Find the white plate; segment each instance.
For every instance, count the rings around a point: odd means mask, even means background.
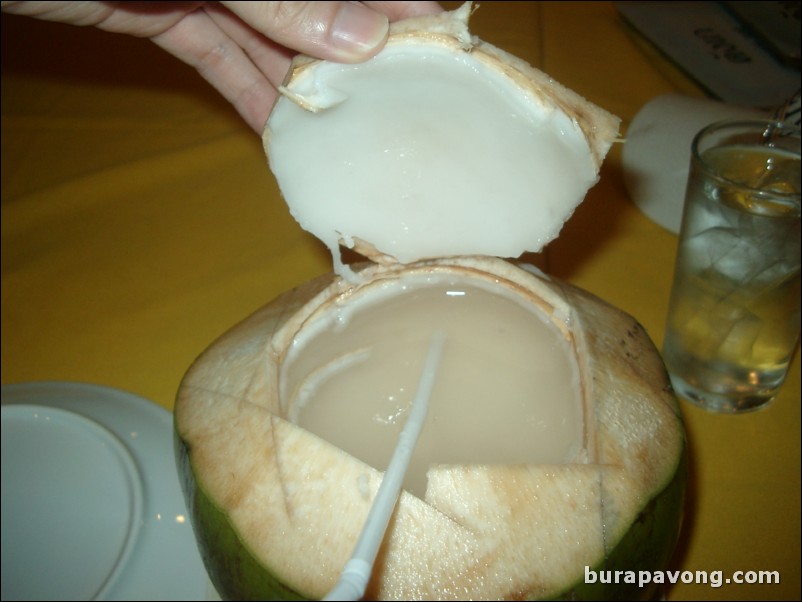
[[[643,106],[629,126],[622,152],[622,164],[625,185],[631,198],[644,214],[653,221],[674,233],[678,233],[680,228],[690,160],[691,143],[695,134],[705,126],[720,120],[735,118],[764,118],[768,114],[707,99],[686,97],[674,94],[668,94],[654,98]]]
[[[2,389],[2,599],[204,600],[214,596],[198,551],[180,488],[174,457],[171,413],[147,400],[119,390],[80,383],[44,382],[4,385]]]

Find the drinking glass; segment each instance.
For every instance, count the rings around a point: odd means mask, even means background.
[[[692,143],[691,162],[663,349],[664,357],[676,394],[710,411],[732,413],[755,410],[766,405],[780,389],[800,337],[800,128],[773,121],[724,121],[706,127],[697,134]]]

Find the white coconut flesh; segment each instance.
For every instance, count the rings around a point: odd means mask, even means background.
[[[618,120],[514,57],[468,36],[463,21],[454,16],[446,29],[391,34],[387,47],[367,63],[348,65],[319,61],[305,62],[293,70],[268,121],[264,139],[270,164],[293,216],[302,227],[327,244],[339,266],[338,243],[406,263],[425,258],[471,255],[516,257],[527,251],[539,252],[558,232],[598,177],[599,163],[616,136]]]

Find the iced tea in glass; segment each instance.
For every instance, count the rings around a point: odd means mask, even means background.
[[[663,350],[664,357],[676,394],[708,410],[733,413],[758,409],[773,399],[782,384],[800,334],[800,129],[779,122],[721,122],[704,128],[694,139],[688,185]]]

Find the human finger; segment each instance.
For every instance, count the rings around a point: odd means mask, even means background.
[[[289,49],[271,40],[260,33],[226,8],[217,3],[210,3],[204,9],[218,26],[236,43],[240,46],[252,62],[264,75],[274,88],[278,88],[283,82],[292,59],[296,55],[295,51]]]
[[[373,56],[383,46],[388,33],[389,21],[387,16],[361,3],[320,1],[302,2],[289,1],[267,2],[224,1],[223,4],[256,30],[276,42],[301,53],[325,59],[343,62],[358,62]]]
[[[267,38],[225,7],[218,3],[208,3],[204,9],[225,34],[241,47],[252,63],[259,69],[274,88],[278,88],[283,82],[291,60],[295,52]],[[372,9],[375,4],[377,10],[388,10],[390,20],[416,14],[429,14],[443,10],[437,2],[368,2]],[[252,99],[261,106],[252,106],[246,111],[261,124],[272,107],[275,98],[273,94],[260,100]],[[412,9],[402,9],[402,5],[415,5]]]
[[[151,38],[159,46],[194,68],[233,105],[255,132],[261,132],[277,93],[275,88],[260,69],[256,67],[237,42],[227,35],[203,9],[188,14],[174,25]],[[289,58],[279,56],[278,60],[285,60],[289,65]]]
[[[370,8],[387,15],[391,22],[407,18],[415,17],[439,13],[443,11],[443,9],[438,2],[432,1],[367,1],[363,3]]]
[[[225,33],[241,46],[248,56],[276,88],[283,83],[289,63],[295,52],[270,40],[226,8],[217,3],[206,4],[205,10]],[[388,15],[391,21],[412,16],[441,12],[443,8],[436,2],[365,2],[366,5]]]

